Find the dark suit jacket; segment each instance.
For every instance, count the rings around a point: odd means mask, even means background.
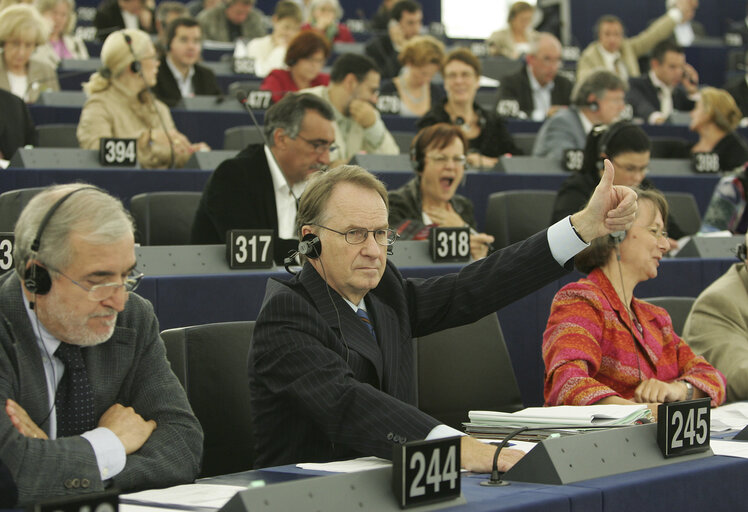
[[[551,256],[546,230],[521,243],[501,250],[455,273],[428,280],[403,278],[395,266],[389,261],[379,285],[365,296],[367,311],[376,332],[376,340],[340,295],[327,287],[325,282],[309,263],[290,281],[269,280],[263,305],[257,320],[249,356],[250,393],[257,453],[256,467],[261,467],[307,461],[327,461],[365,455],[391,458],[393,445],[425,437],[439,422],[414,407],[416,396],[412,338],[475,321],[561,276],[566,271]]]
[[[282,240],[277,237],[278,227],[277,211],[273,183],[263,144],[248,146],[235,157],[222,162],[211,175],[204,188],[203,193],[192,227],[191,240],[193,244],[225,244],[227,231],[233,229],[273,229],[276,235],[274,239],[274,254],[276,263],[281,264],[290,250],[295,250],[298,244],[298,240]]]
[[[732,79],[725,84],[724,89],[732,95],[738,107],[741,111],[743,117],[748,117],[748,85],[745,76],[741,75]]]
[[[398,52],[396,51],[388,34],[384,34],[370,40],[365,47],[365,54],[374,60],[378,67],[381,74],[382,79],[392,78],[398,75],[401,68],[398,58]]]
[[[93,388],[96,416],[100,417],[114,402],[133,407],[143,418],[156,420],[158,427],[138,451],[128,456],[125,468],[109,482],[120,490],[162,487],[193,481],[198,472],[202,451],[202,430],[189,405],[185,393],[166,360],[164,345],[160,338],[158,323],[150,303],[133,293],[129,298],[124,311],[118,315],[113,336],[104,343],[82,349],[88,375]],[[78,435],[49,441],[27,439],[14,428],[4,411],[0,416],[0,458],[8,467],[18,487],[20,504],[26,504],[46,497],[104,491],[104,487],[94,453],[89,442]],[[50,405],[42,359],[22,297],[21,284],[16,272],[9,272],[0,279],[0,397],[16,400],[38,426],[48,433]],[[81,485],[69,488],[71,479],[78,479]],[[86,488],[82,485],[85,479],[89,484]]]
[[[660,111],[660,102],[658,98],[657,89],[651,80],[648,74],[638,77],[633,77],[629,79],[629,90],[626,96],[626,102],[632,105],[634,117],[644,119],[646,123],[648,119],[653,112]],[[681,111],[690,111],[695,107],[695,103],[688,99],[688,95],[684,89],[679,85],[673,89],[672,95],[673,109]]]
[[[534,104],[532,91],[526,63],[518,72],[503,78],[497,91],[495,112],[501,114],[499,107],[502,100],[514,100],[518,102],[520,111],[524,113],[526,117],[530,117],[535,107]],[[573,83],[561,75],[557,75],[554,80],[554,86],[551,92],[551,101],[552,105],[569,105]]]
[[[178,84],[166,61],[166,55],[161,60],[157,76],[157,84],[153,87],[153,91],[159,99],[170,107],[174,107],[182,98]],[[223,94],[218,84],[215,76],[212,70],[199,64],[195,64],[192,80],[195,95],[214,95],[219,96]]]
[[[37,141],[37,135],[35,127],[30,115],[28,108],[22,99],[7,91],[0,89],[0,123],[0,156],[5,159],[10,160],[18,148],[28,144],[32,145],[36,145]]]
[[[125,28],[125,24],[117,0],[104,0],[98,7],[94,18],[93,25],[97,29],[96,38],[101,41],[105,40],[108,35],[113,32]],[[155,16],[153,16],[154,21],[150,30],[146,30],[146,32],[155,33]]]

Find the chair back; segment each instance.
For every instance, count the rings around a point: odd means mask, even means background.
[[[657,297],[647,298],[642,300],[666,309],[671,318],[674,331],[678,336],[682,336],[683,329],[687,318],[689,314],[695,299],[694,297],[661,296]]]
[[[153,192],[138,194],[132,197],[130,203],[130,210],[135,221],[136,233],[136,240],[143,245],[190,245],[191,228],[201,197],[201,192],[192,192],[180,191],[178,192]]]
[[[693,194],[686,192],[662,192],[668,202],[671,218],[686,235],[693,235],[699,231],[701,224],[701,217],[696,200]]]
[[[489,196],[485,221],[485,232],[495,237],[494,248],[499,249],[523,240],[549,226],[553,208],[556,192],[547,190],[514,190],[494,193]]]
[[[24,188],[11,190],[0,194],[0,232],[13,232],[15,225],[21,212],[26,205],[33,197],[44,189],[44,187],[35,187],[31,188]]]
[[[37,147],[66,148],[79,148],[80,145],[76,135],[77,124],[73,123],[65,123],[61,124],[50,124],[40,125],[36,127],[38,136]]]
[[[242,150],[250,144],[263,144],[264,140],[262,135],[254,125],[249,125],[247,126],[237,126],[226,129],[224,133],[224,141],[223,148],[226,150]],[[260,126],[260,130],[262,130],[263,126]]]

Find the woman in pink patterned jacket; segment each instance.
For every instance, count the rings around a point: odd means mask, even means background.
[[[639,196],[637,217],[630,229],[617,239],[614,235],[599,238],[575,258],[576,266],[589,276],[562,288],[555,296],[543,341],[543,355],[545,366],[544,396],[546,405],[571,405],[647,403],[655,414],[658,403],[710,396],[713,407],[725,401],[726,378],[702,357],[694,354],[689,347],[673,330],[671,319],[666,310],[633,297],[634,287],[640,282],[656,277],[660,260],[669,247],[665,230],[668,210],[667,202],[660,192],[650,189],[637,191]]]

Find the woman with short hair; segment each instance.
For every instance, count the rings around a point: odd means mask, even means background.
[[[35,0],[35,5],[44,18],[48,21],[50,28],[49,38],[45,44],[38,47],[34,56],[56,68],[62,60],[70,59],[84,60],[90,58],[85,44],[80,37],[73,35],[76,26],[75,5],[75,0]]]

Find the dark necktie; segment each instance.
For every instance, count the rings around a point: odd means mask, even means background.
[[[360,308],[355,312],[360,319],[366,326],[369,331],[374,338],[376,338],[375,331],[366,311]]]
[[[79,435],[96,427],[93,393],[82,356],[81,347],[62,342],[55,352],[55,356],[63,362],[65,369],[57,389],[55,400],[57,423],[57,438]]]

